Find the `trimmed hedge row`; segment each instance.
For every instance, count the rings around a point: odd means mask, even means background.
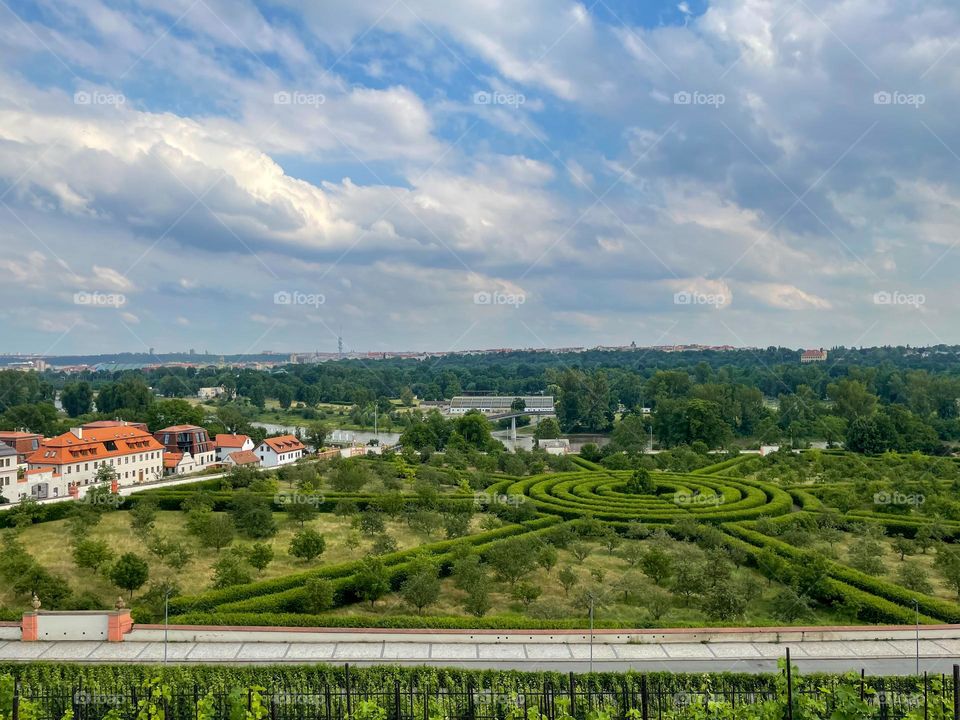
[[[827,565],[830,577],[846,585],[894,603],[911,613],[915,599],[921,612],[943,622],[952,623],[960,623],[960,605],[943,599],[908,590],[902,587],[828,560]],[[784,557],[795,560],[802,556],[801,552],[786,543],[740,526],[732,525],[723,529],[733,533],[744,540],[760,547],[768,547]]]
[[[225,603],[214,608],[219,612],[231,613],[266,612],[304,612],[303,601],[306,597],[306,589],[301,586],[276,593],[263,595],[232,603]],[[355,573],[333,579],[334,605],[338,607],[359,601],[358,592],[355,586]],[[386,567],[391,588],[395,591],[400,589],[413,565],[413,559],[403,562],[390,564]],[[495,539],[480,543],[471,543],[483,557],[487,557],[498,549],[500,545],[514,538]],[[450,550],[441,554],[435,554],[442,575],[449,574],[454,557]],[[549,526],[516,537],[529,537],[553,532],[554,528]],[[360,563],[354,563],[355,569],[359,568]]]
[[[620,488],[630,478],[630,471],[607,471],[601,476],[591,470],[572,473],[539,475],[521,480],[505,488],[508,494],[526,495],[532,499],[539,510],[571,519],[592,515],[600,520],[615,521],[637,520],[664,523],[689,514],[704,521],[725,522],[755,518],[764,515],[778,515],[789,512],[793,505],[793,499],[787,492],[768,484],[722,478],[722,482],[701,476],[656,472],[656,482],[663,488],[689,495],[690,503],[683,505],[658,495],[635,496],[624,493]],[[715,503],[698,503],[695,498],[716,495],[721,499]]]
[[[220,605],[265,595],[271,595],[302,586],[308,579],[346,577],[355,573],[359,561],[351,561],[317,569],[252,583],[206,592],[196,595],[171,598],[170,604],[171,614],[178,614],[191,611],[212,609]],[[447,552],[459,543],[468,542],[473,545],[483,544],[492,540],[510,537],[559,524],[560,518],[547,517],[520,524],[509,525],[467,537],[441,541],[381,556],[386,566],[399,564],[424,551],[434,555],[439,555]]]
[[[722,471],[740,464],[757,456],[751,455],[741,455],[710,465],[693,470],[690,474],[697,475],[713,475],[718,474]]]
[[[846,603],[856,607],[857,617],[864,622],[881,623],[912,624],[916,618],[913,609],[904,607],[884,598],[877,596],[831,577],[823,578],[822,588],[812,588],[812,596],[817,600],[828,605]],[[734,525],[722,527],[728,533],[724,540],[728,546],[744,553],[761,573],[779,582],[784,582],[785,578],[776,576],[770,568],[760,561],[759,555],[761,548],[737,537],[730,535],[729,531]],[[926,624],[940,624],[941,619],[921,613],[918,620]]]

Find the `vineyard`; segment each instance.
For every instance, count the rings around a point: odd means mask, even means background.
[[[37,665],[0,669],[0,717],[4,720],[188,720],[240,719],[247,720],[554,720],[677,720],[684,718],[799,720],[850,718],[889,720],[946,720],[957,713],[957,667],[952,676],[895,677],[837,676],[801,676],[784,662],[776,675],[611,674],[572,674],[414,669],[379,667],[364,669],[324,666],[239,669],[201,667],[175,668]]]

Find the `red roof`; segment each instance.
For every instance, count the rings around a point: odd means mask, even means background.
[[[231,447],[241,448],[250,438],[246,435],[230,434],[217,434],[215,437],[215,445],[218,447],[222,447],[226,448]]]
[[[802,357],[808,357],[812,358],[819,357],[823,356],[824,352],[826,352],[821,349],[815,349],[811,350],[806,350],[802,353]]]
[[[144,452],[163,450],[163,446],[147,432],[129,426],[82,430],[82,438],[70,432],[43,441],[38,449],[27,458],[28,464],[45,465],[60,465],[88,460],[98,460]]]
[[[228,457],[230,461],[237,465],[259,464],[261,459],[252,451],[248,450],[246,451],[238,451],[230,454]]]
[[[305,449],[305,446],[293,435],[284,435],[265,439],[264,443],[276,453],[283,453]]]
[[[164,468],[173,468],[177,467],[184,456],[184,453],[174,453],[166,452],[164,455]]]

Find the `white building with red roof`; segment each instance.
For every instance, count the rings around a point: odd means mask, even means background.
[[[261,463],[259,456],[251,450],[240,450],[227,455],[225,462],[226,466],[242,466],[259,467]]]
[[[27,458],[28,470],[50,470],[51,477],[44,475],[42,482],[51,483],[51,478],[59,475],[61,479],[50,486],[50,498],[54,488],[64,490],[75,497],[82,497],[87,487],[97,484],[97,472],[104,466],[112,467],[115,477],[113,489],[162,479],[164,447],[150,434],[137,427],[121,425],[97,428],[79,427],[61,435],[44,440],[39,448]],[[39,472],[27,477],[40,477]]]
[[[218,434],[215,436],[214,443],[216,451],[216,458],[218,462],[223,462],[227,460],[228,456],[236,452],[243,451],[253,451],[255,446],[253,440],[247,435],[233,433],[231,434]]]
[[[284,435],[265,439],[254,451],[260,460],[262,467],[277,467],[295,462],[305,455],[306,449],[303,443],[293,435]]]
[[[16,500],[16,488],[18,473],[18,453],[14,448],[0,441],[0,496],[3,496],[8,502]]]
[[[154,437],[165,449],[167,453],[182,454],[190,455],[194,465],[193,470],[202,470],[216,463],[217,459],[214,444],[209,438],[207,431],[202,427],[190,425],[177,425],[164,428],[154,433]],[[168,466],[165,474],[183,474],[183,470],[173,470]]]
[[[802,352],[800,360],[803,364],[815,362],[822,362],[827,360],[827,351],[821,348],[822,349],[809,349]]]

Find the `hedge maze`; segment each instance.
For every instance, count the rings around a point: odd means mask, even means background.
[[[422,556],[428,556],[445,576],[467,550],[484,558],[513,551],[517,542],[532,541],[561,547],[589,527],[629,538],[658,529],[676,537],[726,552],[731,559],[828,607],[840,607],[864,623],[960,623],[960,603],[928,588],[908,588],[845,564],[842,558],[824,556],[794,541],[790,533],[844,532],[854,536],[865,527],[883,528],[881,534],[911,542],[935,525],[937,540],[950,552],[950,544],[960,533],[960,522],[940,516],[933,518],[912,511],[894,513],[862,506],[842,512],[830,504],[833,494],[852,481],[791,483],[756,479],[757,458],[740,456],[688,473],[649,471],[641,492],[631,485],[633,471],[613,471],[576,458],[576,470],[519,478],[500,475],[484,492],[442,495],[441,504],[448,511],[482,497],[486,503],[509,503],[526,506],[526,519],[462,538],[425,543],[421,547],[379,556],[392,590],[398,590]],[[171,614],[177,622],[217,624],[362,625],[362,618],[310,614],[306,590],[312,579],[323,578],[332,583],[335,608],[363,601],[362,578],[371,558],[325,566],[282,577],[171,599]],[[579,627],[583,620],[538,620],[517,616],[459,617],[397,615],[379,621],[393,626],[476,627]],[[362,508],[378,502],[377,495],[329,495],[320,510],[330,512],[337,503],[347,500]],[[181,490],[154,493],[164,506],[178,505],[186,493]],[[947,480],[931,478],[931,487],[948,495],[953,485]],[[228,502],[229,492],[215,493],[218,504]],[[413,494],[404,494],[404,502],[416,502]]]

